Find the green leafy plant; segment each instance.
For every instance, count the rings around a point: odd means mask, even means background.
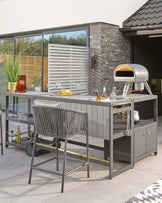
[[[19,58],[15,61],[7,56],[6,59],[5,63],[5,67],[9,83],[10,82],[16,82],[18,81],[20,76],[19,75],[20,71],[19,62]]]
[[[39,76],[34,77],[34,79],[33,83],[34,87],[40,87],[42,82],[42,80],[41,75],[37,75]]]

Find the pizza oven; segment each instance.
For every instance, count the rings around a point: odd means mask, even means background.
[[[149,75],[148,71],[144,66],[137,64],[124,64],[117,66],[114,71],[114,81],[123,82],[141,82],[148,81],[149,77]]]
[[[136,91],[137,90],[141,90],[141,92],[144,88],[144,85],[150,94],[152,94],[152,93],[149,87],[147,82],[149,78],[149,74],[147,69],[143,66],[138,64],[122,64],[118,66],[114,69],[113,78],[114,76],[114,81],[121,82],[125,82],[127,84],[135,83],[134,87]]]

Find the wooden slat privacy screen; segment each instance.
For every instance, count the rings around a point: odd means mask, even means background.
[[[88,47],[76,46],[67,45],[53,44],[49,44],[48,47],[48,92],[53,93],[59,93],[64,90],[69,89],[71,90],[71,93],[80,93],[84,95],[88,94],[89,84],[89,53],[89,49]]]

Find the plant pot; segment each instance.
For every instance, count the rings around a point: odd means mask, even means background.
[[[17,82],[8,82],[8,90],[11,92],[16,92],[17,88]]]
[[[35,91],[38,92],[42,91],[41,90],[41,87],[35,87]]]

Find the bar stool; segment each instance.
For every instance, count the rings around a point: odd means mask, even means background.
[[[32,173],[32,169],[37,170],[58,175],[62,176],[61,192],[65,191],[64,190],[64,180],[65,176],[85,166],[87,166],[87,177],[89,177],[89,170],[88,141],[88,114],[84,112],[81,112],[65,109],[50,107],[40,106],[35,105],[33,108],[34,125],[35,131],[32,156],[31,163],[29,178],[29,184],[31,183]],[[86,160],[82,160],[71,158],[66,156],[67,154],[67,149],[68,137],[78,134],[79,133],[86,135],[85,137],[86,143]],[[39,135],[43,135],[48,137],[52,137],[56,138],[56,156],[40,163],[34,164],[34,158],[36,146],[38,148],[42,147],[47,150],[51,151],[52,146],[50,146],[46,144],[42,144],[37,142],[38,139],[37,139]],[[53,171],[49,170],[39,167],[41,164],[44,164],[54,159],[56,159],[56,165],[57,171]],[[65,139],[64,153],[63,157],[59,156],[58,151],[57,141],[60,137],[61,138]],[[74,161],[78,162],[79,166],[71,169],[72,170],[66,171],[65,172],[66,166],[66,160]],[[59,172],[59,159],[63,159],[63,165],[62,172]]]
[[[1,155],[3,155],[3,139],[2,126],[2,113],[0,111],[0,132],[1,136],[0,134],[1,140],[0,144],[1,146]]]

